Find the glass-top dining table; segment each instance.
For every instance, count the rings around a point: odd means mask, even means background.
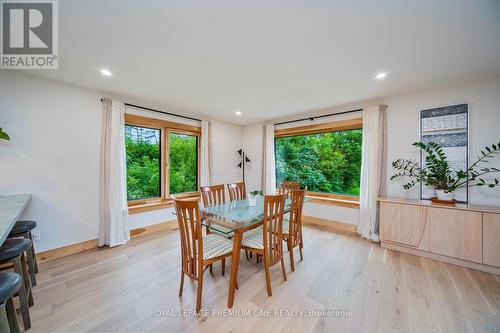
[[[227,305],[229,309],[233,306],[234,300],[242,238],[244,232],[257,227],[263,224],[264,208],[264,196],[258,195],[253,198],[234,201],[219,205],[201,207],[200,209],[205,218],[203,219],[202,224],[210,229],[214,230],[227,235],[233,233],[233,250],[231,266],[231,274]],[[289,212],[291,208],[291,199],[285,200],[285,213]],[[305,202],[311,201],[311,198],[305,198]]]

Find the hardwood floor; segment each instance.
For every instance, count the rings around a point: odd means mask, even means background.
[[[179,238],[176,230],[134,238],[128,245],[111,249],[93,250],[41,264],[37,285],[34,289],[35,305],[31,308],[32,332],[114,332],[287,332],[387,332],[391,331],[412,332],[500,332],[500,277],[489,274],[383,249],[379,245],[348,235],[334,233],[325,229],[304,227],[304,262],[296,261],[295,273],[290,272],[288,255],[285,251],[288,282],[283,282],[280,265],[274,265],[271,269],[273,297],[267,296],[263,265],[247,261],[241,256],[236,296],[231,318],[223,315],[231,314],[226,307],[229,275],[221,276],[220,264],[214,265],[214,274],[205,273],[202,309],[209,313],[201,318],[191,315],[196,299],[196,284],[189,279],[185,281],[183,298],[179,300],[180,262]],[[346,312],[348,317],[318,316],[325,310]],[[288,310],[288,317],[272,318],[275,310]],[[293,310],[304,310],[303,316],[293,316]],[[312,310],[319,311],[310,315]]]

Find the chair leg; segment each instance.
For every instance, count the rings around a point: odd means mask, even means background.
[[[213,264],[210,264],[209,266],[209,270],[210,274],[213,274]]]
[[[8,316],[6,310],[6,304],[5,302],[1,304],[0,305],[0,332],[10,332],[10,324],[8,318]]]
[[[6,310],[7,318],[9,323],[10,331],[12,333],[19,333],[20,331],[18,324],[17,319],[16,311],[14,306],[12,297],[6,301]]]
[[[284,281],[287,281],[287,277],[285,267],[283,254],[282,254],[281,258],[282,274],[283,272]]]
[[[226,258],[222,259],[221,266],[222,264],[222,276],[226,275],[225,274],[225,259]]]
[[[291,246],[291,242],[289,241],[287,242],[288,248],[290,259],[290,264],[291,270],[293,273],[294,269],[295,271],[294,262],[293,247]]]
[[[198,277],[198,283],[197,294],[196,311],[198,314],[201,309],[202,295],[203,279],[203,275],[202,271],[201,271]]]
[[[181,277],[180,286],[179,293],[179,297],[182,297],[183,290],[184,280],[184,273],[181,268]]]
[[[302,247],[302,243],[301,242],[299,246],[300,258],[302,262],[303,260]]]
[[[248,252],[246,249],[245,251],[246,259],[248,262],[249,258]]]
[[[34,256],[31,248],[26,251],[27,262],[29,270],[28,270],[32,286],[36,286],[37,282],[36,281],[36,272],[34,260]]]
[[[30,307],[34,305],[33,295],[32,292],[32,288],[31,279],[30,279],[28,266],[26,262],[26,258],[24,253],[22,253],[20,257],[20,259],[23,270],[24,275],[23,275],[26,291],[28,295],[28,304]]]
[[[33,240],[32,233],[30,230],[28,233],[28,239],[30,239],[32,243],[31,244],[31,252],[32,258],[34,262],[34,269],[35,273],[38,273],[38,267],[35,250],[34,249],[34,245]],[[33,285],[35,285],[34,283]]]
[[[266,255],[264,255],[265,277],[266,275],[266,285],[269,298],[270,297],[272,296],[272,291],[270,277],[269,266],[268,259]]]
[[[30,328],[31,324],[28,303],[28,297],[26,291],[25,283],[25,279],[21,277],[21,286],[18,292],[20,304],[21,312],[23,320],[24,329],[26,330]],[[22,266],[20,257],[13,258],[14,271],[22,277],[24,276],[23,270],[23,266]]]

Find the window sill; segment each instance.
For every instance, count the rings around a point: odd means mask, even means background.
[[[312,195],[307,195],[305,196],[312,199],[309,203],[315,203],[322,204],[339,206],[357,209],[359,209],[359,199],[357,198],[350,199],[340,198],[335,198],[327,197]]]
[[[149,202],[138,204],[133,202],[129,202],[128,205],[129,206],[128,211],[129,215],[131,215],[145,212],[163,209],[169,208],[173,207],[173,203],[171,197],[166,199]],[[178,198],[183,199],[190,199],[199,198],[198,192],[194,192],[190,193],[186,193],[175,196]]]

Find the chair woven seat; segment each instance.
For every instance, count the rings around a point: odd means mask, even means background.
[[[233,250],[233,241],[225,237],[214,233],[213,233],[203,236],[203,259],[206,260],[218,257],[232,252]]]
[[[261,228],[255,228],[253,229],[248,231],[244,233],[243,232],[242,245],[251,248],[260,249],[264,249],[263,238],[263,229]]]

